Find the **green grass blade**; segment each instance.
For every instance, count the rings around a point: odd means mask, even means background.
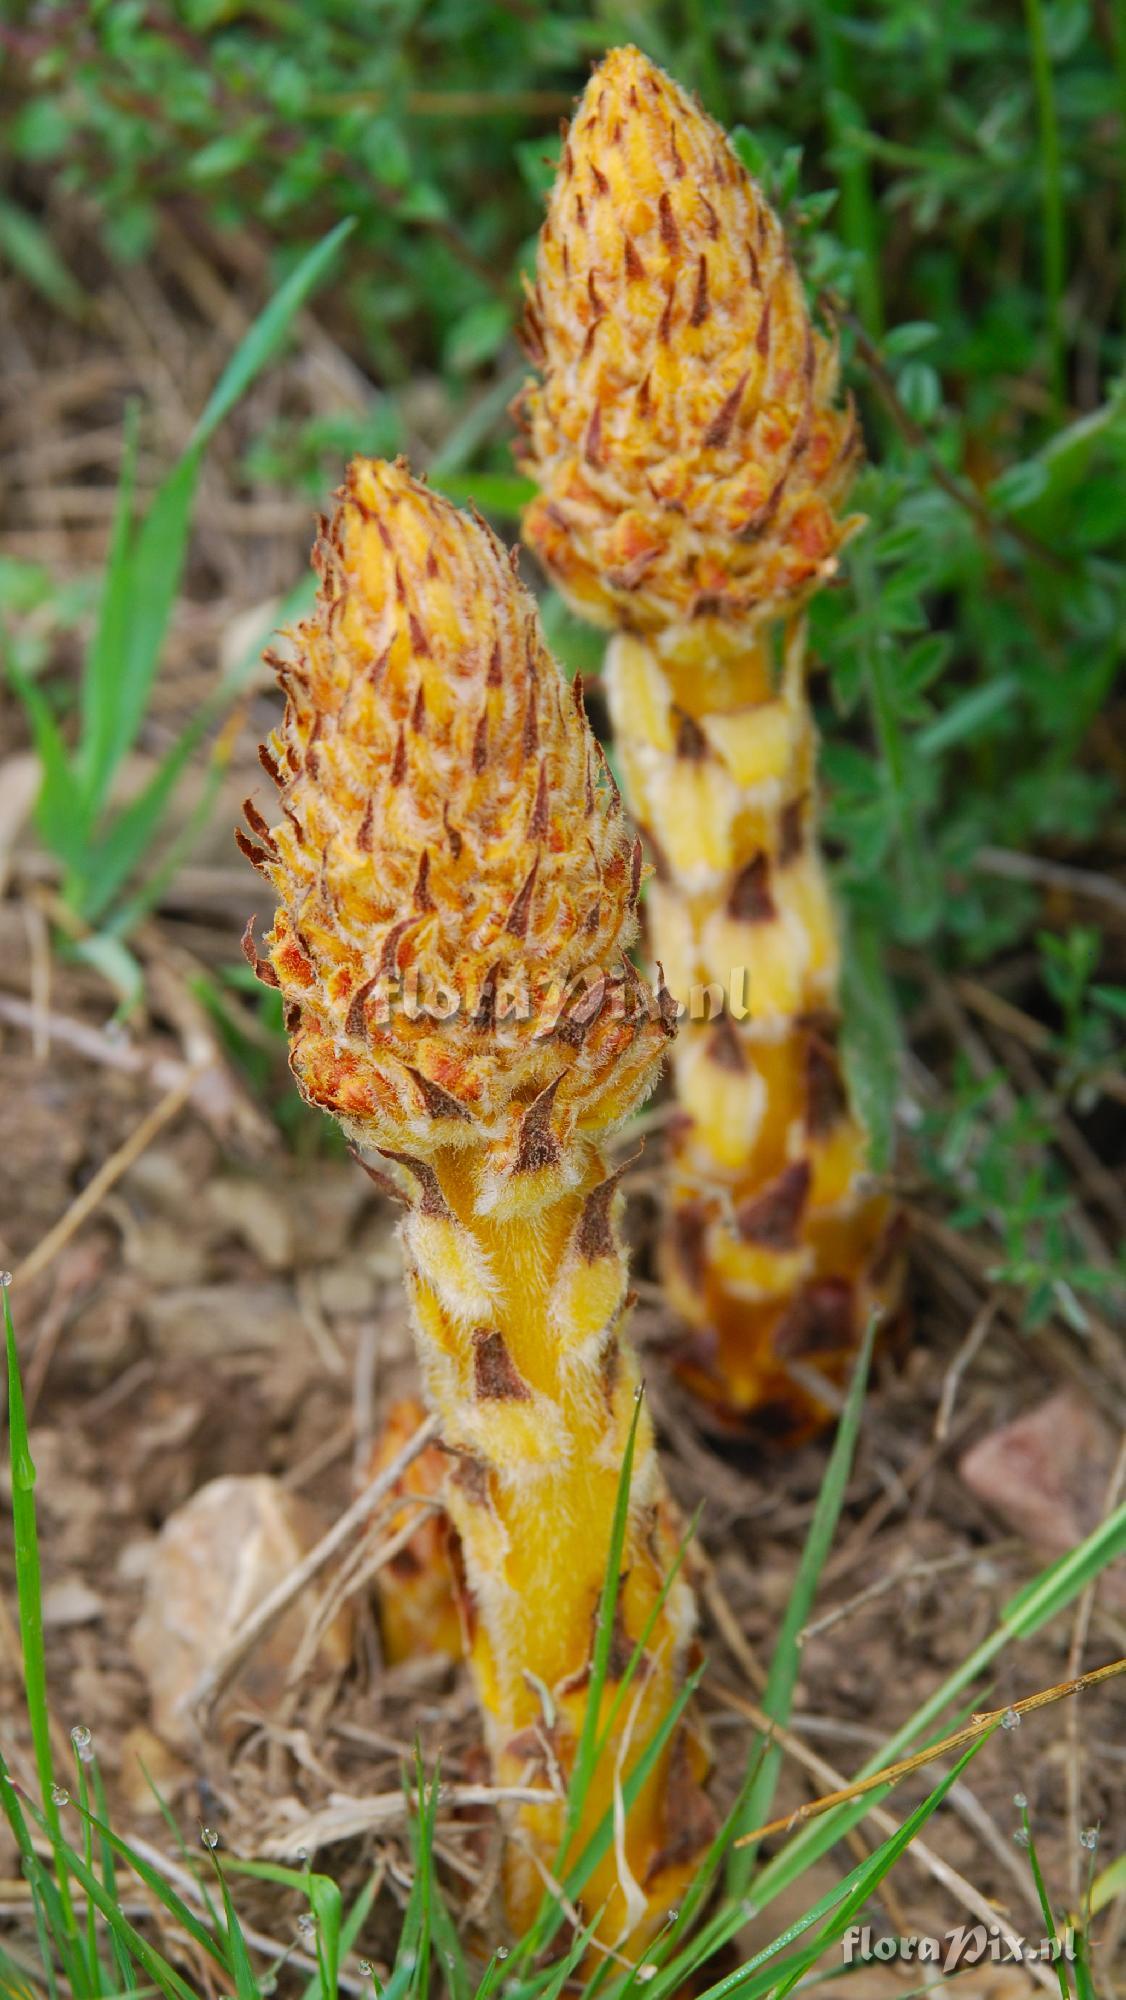
[[[563,1838],[557,1862],[557,1872],[564,1866],[569,1845],[578,1825],[598,1759],[598,1743],[602,1700],[607,1678],[626,1536],[637,1434],[643,1402],[639,1394],[634,1409],[619,1478],[591,1659],[591,1669],[582,1728],[568,1795]]]
[[[35,1850],[16,1788],[0,1754],[0,1801],[20,1855],[23,1872],[31,1888],[43,1964],[53,1993],[55,1989],[52,1940],[65,1964],[74,1951],[75,1942],[58,1888]]]
[[[382,1872],[378,1870],[373,1872],[355,1900],[340,1928],[340,1954],[343,1958],[352,1950],[373,1904],[376,1892],[382,1878]],[[320,1990],[320,1980],[318,1976],[310,1980],[305,1990],[301,2000],[319,2000]]]
[[[249,330],[221,376],[194,430],[189,450],[201,450],[281,346],[295,316],[327,274],[337,252],[355,226],[353,217],[342,220],[304,256],[280,287]]]
[[[104,1827],[108,1822],[108,1806],[100,1764],[95,1755],[90,1764],[95,1812]],[[117,1893],[116,1868],[112,1844],[100,1830],[102,1879],[109,1894],[116,1899]],[[131,1979],[131,1969],[118,1939],[111,1934],[112,1947],[119,1980],[126,1989]]]
[[[57,253],[47,232],[19,205],[4,197],[0,202],[0,256],[52,305],[70,318],[77,319],[83,316],[86,304],[85,294]]]
[[[79,772],[87,819],[92,823],[103,808],[114,762],[113,749],[118,692],[117,684],[128,643],[131,611],[133,514],[139,422],[138,405],[130,403],[126,409],[121,467],[96,629],[81,681]]]
[[[336,2000],[341,1951],[342,1898],[339,1886],[332,1878],[322,1874],[310,1874],[307,1891],[316,1926],[317,1953],[323,1992],[327,2000]]]
[[[89,1989],[100,2000],[106,1989],[98,1947],[96,1912],[94,1907],[87,1899],[86,1912],[86,1964]],[[87,1868],[93,1870],[93,1833],[89,1812],[89,1790],[85,1766],[76,1757],[76,1769],[78,1789],[78,1809],[82,1815],[83,1833],[83,1857]]]
[[[1044,271],[1049,329],[1050,383],[1057,410],[1064,404],[1066,350],[1063,311],[1066,253],[1060,143],[1050,52],[1042,0],[1024,0],[1039,126],[1042,185],[1042,223],[1044,239]]]
[[[602,1696],[605,1690],[622,1569],[637,1433],[643,1403],[639,1394],[635,1404],[620,1471],[596,1622],[583,1724],[569,1785],[562,1837],[551,1873],[561,1882],[598,1760]],[[515,1950],[523,1957],[535,1956],[563,1920],[552,1895],[546,1890],[533,1923]]]
[[[783,1724],[788,1720],[801,1664],[800,1635],[809,1618],[820,1578],[835,1533],[853,1461],[862,1414],[876,1326],[873,1315],[864,1336],[770,1666],[762,1707],[772,1720]],[[767,1821],[781,1764],[781,1749],[772,1743],[767,1749],[745,1807],[744,1830]],[[752,1875],[757,1849],[751,1847],[730,1852],[726,1874],[727,1894],[741,1898]]]
[[[10,662],[7,674],[25,709],[41,768],[41,782],[35,809],[35,823],[45,844],[71,874],[81,865],[87,833],[86,815],[78,795],[69,755],[42,689]]]
[[[1057,1938],[1057,1925],[1048,1894],[1031,1826],[1027,1803],[1020,1807],[1022,1827],[1043,1922],[1045,1939]],[[1062,1957],[1055,1965],[1062,2000],[1071,2000],[1069,1983]]]
[[[82,913],[87,922],[98,923],[121,886],[149,854],[172,795],[204,730],[197,717],[181,734],[141,791],[114,817],[107,831],[93,843],[83,872]],[[131,922],[118,926],[123,933],[131,927]]]
[[[429,1986],[431,1939],[431,1903],[433,1883],[433,1854],[439,1786],[438,1771],[427,1788],[419,1750],[416,1745],[415,1757],[416,1819],[408,1817],[408,1830],[415,1862],[415,1873],[400,1934],[395,1965],[384,1993],[384,2000],[395,1990],[424,1998]]]
[[[58,1807],[53,1797],[54,1779],[47,1696],[36,1506],[34,1494],[35,1468],[31,1457],[21,1375],[7,1286],[2,1288],[7,1364],[9,1435],[14,1553],[26,1703],[45,1816],[53,1838],[62,1841]],[[77,1934],[65,1869],[59,1869],[58,1888],[67,1935],[73,1940]]]
[[[146,1886],[168,1914],[225,1972],[228,1968],[215,1934],[184,1901],[169,1881],[112,1829],[103,1815],[89,1814],[91,1825],[107,1848],[130,1868]],[[116,1894],[116,1883],[106,1885],[112,1894]]]
[[[212,1859],[223,1902],[228,1953],[227,1969],[234,1978],[237,2000],[260,2000],[257,1983],[251,1963],[245,1940],[231,1896],[223,1868],[216,1854]]]
[[[640,1791],[673,1735],[697,1689],[704,1670],[702,1664],[688,1679],[631,1770],[622,1782],[622,1794],[627,1816]],[[565,1893],[572,1900],[579,1895],[589,1875],[604,1857],[613,1841],[613,1811],[608,1808],[563,1882]],[[556,1911],[561,1920],[563,1912]]]
[[[92,1899],[133,1960],[138,1963],[166,2000],[199,2000],[157,1948],[149,1943],[124,1914],[119,1904],[65,1840],[32,1805],[31,1812],[51,1840],[57,1856],[60,1876],[66,1871],[73,1875],[88,1897]]]
[[[756,1780],[767,1746],[761,1736],[737,1795],[679,1906],[678,1918],[656,1948],[647,1955],[663,1969],[646,2000],[657,2000],[681,1990],[699,1969],[746,1920],[741,1906],[724,1900],[712,1921],[690,1937],[696,1917],[706,1904],[714,1882],[740,1826],[745,1823],[745,1805]],[[616,1986],[606,2000],[620,2000]],[[728,1933],[720,1937],[719,1932],[725,1922],[729,1923]]]
[[[615,1737],[618,1720],[645,1655],[650,1639],[667,1602],[673,1584],[685,1561],[697,1530],[703,1505],[696,1511],[684,1534],[657,1596],[644,1622],[609,1707],[604,1725],[598,1737],[594,1761],[596,1767]]]

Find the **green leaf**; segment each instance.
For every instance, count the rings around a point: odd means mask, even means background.
[[[73,774],[69,756],[42,689],[11,662],[7,674],[25,707],[43,774],[35,810],[36,825],[47,847],[72,872],[81,866],[87,832],[86,818]]]
[[[881,1175],[889,1170],[894,1148],[894,1131],[902,1037],[895,995],[883,964],[879,935],[873,925],[864,925],[854,916],[850,921],[842,957],[843,1061],[849,1092],[869,1136],[871,1169]]]
[[[204,446],[280,347],[296,314],[327,274],[337,252],[355,226],[353,217],[344,219],[301,259],[255,322],[223,372],[194,431],[190,450]]]
[[[484,300],[472,306],[452,328],[445,344],[444,357],[446,366],[455,374],[469,374],[493,358],[512,333],[513,309],[507,298]]]
[[[932,322],[916,321],[900,323],[888,333],[883,342],[883,351],[888,358],[897,359],[910,357],[924,348],[931,345],[940,337],[941,329]]]
[[[1022,691],[1019,679],[1010,674],[983,684],[952,703],[935,721],[917,732],[914,738],[914,748],[924,758],[934,758],[944,754],[959,744],[979,737],[986,724],[1017,700]]]
[[[251,1964],[244,1936],[233,1904],[223,1868],[216,1854],[212,1858],[220,1887],[225,1913],[228,1966],[234,1977],[237,2000],[260,2000],[257,1983]],[[326,1988],[326,1993],[335,1993],[335,1987]]]
[[[58,254],[48,234],[24,209],[9,199],[0,197],[0,255],[55,308],[71,318],[82,318],[87,303],[86,295]]]
[[[133,507],[139,422],[137,406],[132,403],[126,408],[121,468],[96,630],[80,686],[81,735],[78,763],[88,822],[92,823],[101,812],[114,768],[121,672],[129,640],[129,624],[132,613],[132,549]]]

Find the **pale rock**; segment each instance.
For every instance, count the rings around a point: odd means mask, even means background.
[[[42,1601],[42,1617],[45,1628],[60,1628],[84,1625],[98,1621],[104,1614],[105,1606],[102,1597],[76,1576],[63,1577],[44,1591]]]
[[[166,1521],[148,1561],[144,1607],[131,1635],[131,1652],[150,1687],[153,1727],[174,1748],[192,1750],[199,1744],[195,1708],[202,1682],[251,1612],[293,1569],[326,1530],[327,1522],[316,1509],[266,1475],[221,1477],[204,1486]],[[268,1714],[280,1702],[292,1662],[306,1632],[319,1590],[316,1582],[292,1604],[251,1653],[220,1700],[210,1726],[227,1738],[240,1730],[234,1712],[252,1707]],[[351,1618],[346,1608],[326,1631],[315,1664],[328,1671],[342,1671],[351,1656]]]
[[[235,1283],[182,1287],[146,1298],[142,1307],[146,1328],[157,1350],[163,1354],[191,1356],[195,1362],[231,1352],[299,1345],[305,1339],[304,1324],[290,1289],[278,1283]]]
[[[1076,1389],[1069,1388],[1055,1394],[1030,1411],[987,1435],[962,1456],[958,1471],[963,1481],[1008,1527],[1025,1538],[1041,1558],[1048,1561],[1076,1547],[1101,1521],[1117,1448],[1112,1430],[1092,1403]],[[1099,1588],[1120,1603],[1126,1600],[1126,1577],[1112,1568],[1104,1573]]]
[[[223,1230],[234,1234],[249,1247],[268,1270],[281,1271],[291,1268],[294,1261],[294,1231],[291,1213],[286,1205],[284,1189],[248,1176],[222,1176],[210,1185],[207,1192],[207,1202],[216,1223]]]
[[[206,1275],[207,1261],[205,1247],[198,1236],[184,1230],[182,1224],[164,1218],[153,1218],[138,1222],[131,1221],[124,1231],[123,1255],[126,1268],[142,1273],[149,1286],[155,1290],[198,1284]]]
[[[341,1263],[324,1267],[318,1275],[318,1293],[321,1310],[330,1316],[345,1315],[362,1315],[371,1311],[375,1300],[376,1281],[370,1269],[364,1260],[352,1257]]]

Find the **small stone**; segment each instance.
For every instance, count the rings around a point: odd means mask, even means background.
[[[161,1356],[190,1357],[194,1367],[217,1355],[263,1349],[300,1350],[307,1339],[304,1323],[291,1290],[280,1283],[235,1282],[211,1285],[185,1286],[154,1294],[141,1304],[148,1333]]]
[[[241,1176],[220,1176],[208,1189],[207,1202],[216,1224],[245,1243],[268,1270],[279,1272],[291,1268],[294,1258],[294,1231],[291,1211],[286,1203],[283,1189],[272,1187],[267,1181]]]
[[[197,1747],[196,1701],[206,1676],[251,1611],[288,1575],[329,1525],[316,1509],[266,1475],[222,1477],[203,1487],[165,1522],[148,1565],[144,1607],[130,1637],[133,1657],[150,1684],[153,1726],[170,1745],[191,1751]],[[291,1664],[305,1636],[317,1592],[315,1583],[293,1603],[253,1650],[219,1702],[213,1720],[228,1741],[247,1725],[234,1714],[254,1707],[268,1714],[282,1698]],[[350,1658],[351,1618],[347,1610],[340,1613],[321,1640],[316,1664],[329,1671],[341,1671]]]
[[[77,1577],[64,1577],[44,1591],[42,1603],[42,1614],[45,1627],[58,1629],[90,1624],[102,1618],[105,1607],[102,1597]]]
[[[961,1480],[1011,1529],[1025,1537],[1040,1557],[1049,1560],[1072,1549],[1100,1523],[1119,1442],[1098,1410],[1080,1391],[1070,1388],[1057,1393],[1021,1417],[986,1436],[963,1456],[958,1467]],[[1121,1565],[1108,1567],[1099,1580],[1100,1599],[1118,1609],[1126,1609],[1126,1573]]]

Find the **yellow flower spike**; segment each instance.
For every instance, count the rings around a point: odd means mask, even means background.
[[[407,1205],[401,1240],[423,1379],[450,1465],[442,1495],[455,1535],[461,1614],[497,1782],[548,1790],[571,1770],[583,1715],[593,1630],[639,1369],[623,1333],[628,1302],[616,1183],[600,1151],[607,1135],[652,1089],[671,1031],[665,1011],[630,965],[642,860],[576,696],[546,649],[534,605],[492,533],[394,465],[357,460],[320,539],[318,608],[275,662],[288,695],[284,721],[262,753],[282,806],[273,824],[250,801],[242,848],[275,888],[280,904],[261,957],[248,930],[245,949],[263,979],[282,988],[294,1073],[305,1098],[337,1115],[371,1172]],[[685,1727],[641,1791],[624,1843],[596,1868],[583,1895],[604,1939],[640,1947],[688,1882],[707,1838],[698,1741]],[[649,1417],[642,1411],[609,1700],[674,1561],[680,1529],[659,1477]],[[626,1707],[637,1706],[623,1774],[628,1774],[682,1686],[695,1623],[691,1590],[678,1576],[655,1622]],[[553,1798],[515,1811],[506,1887],[513,1926],[529,1921],[562,1834],[562,1804]],[[615,1797],[611,1759],[593,1783],[573,1852],[578,1853]]]
[[[815,736],[804,673],[804,602],[834,574],[840,549],[861,522],[843,511],[861,444],[851,404],[839,404],[836,348],[813,325],[781,226],[716,124],[646,57],[630,46],[610,52],[591,78],[565,136],[528,302],[527,341],[539,377],[523,395],[524,465],[541,489],[525,515],[524,536],[565,598],[592,622],[613,629],[604,676],[627,799],[657,865],[648,907],[652,948],[688,1018],[673,1056],[678,1099],[665,1275],[673,1302],[693,1333],[682,1373],[723,1417],[796,1436],[830,1413],[816,1377],[842,1378],[872,1307],[890,1302],[896,1289],[896,1236],[888,1203],[866,1183],[866,1137],[846,1098],[836,1055],[839,946],[815,828]]]

